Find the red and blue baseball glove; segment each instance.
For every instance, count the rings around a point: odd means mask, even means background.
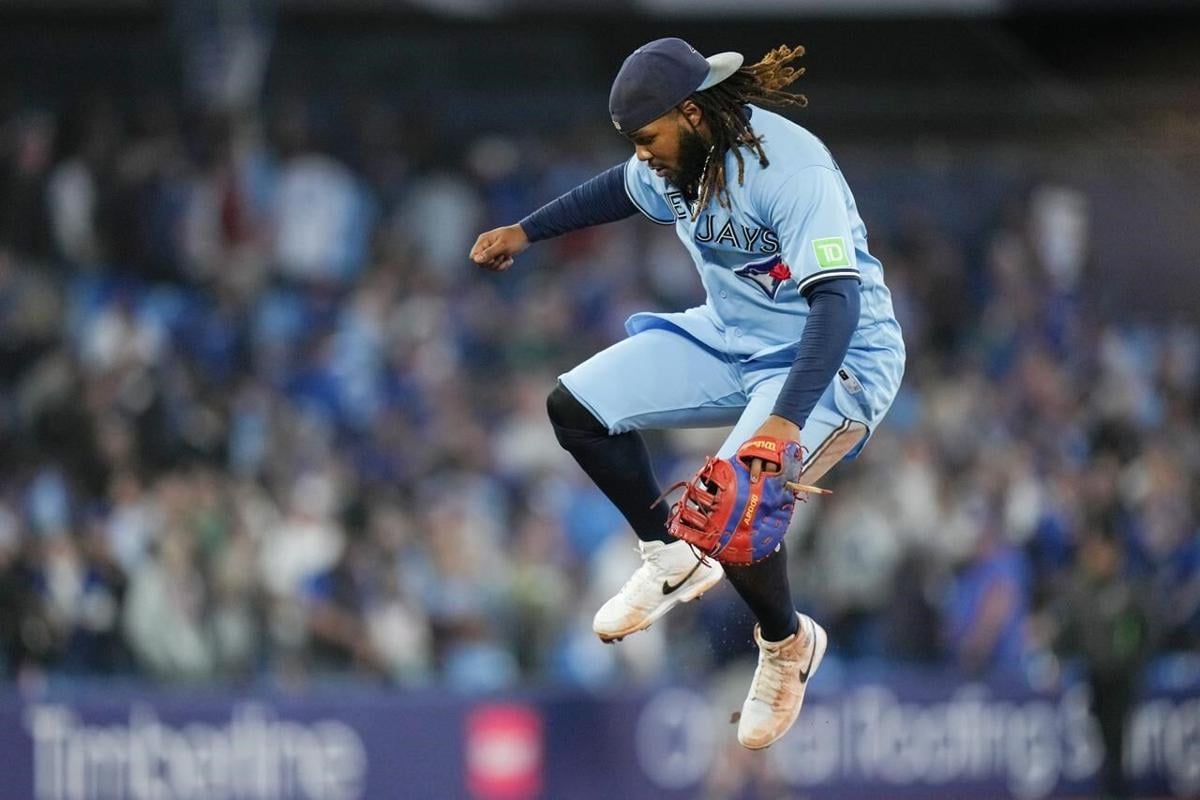
[[[730,460],[710,457],[690,480],[674,484],[662,497],[683,486],[683,496],[672,507],[667,523],[670,534],[690,543],[705,555],[727,564],[740,565],[755,563],[771,555],[782,540],[790,523],[795,501],[804,501],[807,493],[829,494],[828,490],[797,483],[802,467],[802,447],[798,442],[766,437],[757,437],[745,443]],[[766,464],[756,483],[750,483],[750,461],[760,459]]]

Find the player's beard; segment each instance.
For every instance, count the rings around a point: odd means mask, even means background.
[[[670,171],[667,177],[670,182],[681,191],[687,202],[691,203],[698,198],[701,177],[705,167],[711,145],[699,132],[680,127],[678,167]]]

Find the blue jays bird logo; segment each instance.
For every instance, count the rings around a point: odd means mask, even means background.
[[[756,284],[771,300],[775,300],[780,285],[791,278],[790,269],[778,253],[768,259],[752,262],[734,270],[735,274]]]

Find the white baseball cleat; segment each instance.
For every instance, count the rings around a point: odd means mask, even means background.
[[[640,541],[639,546],[643,562],[617,594],[608,600],[596,613],[593,620],[593,629],[603,642],[618,641],[630,634],[647,628],[677,604],[695,599],[717,584],[724,575],[722,568],[713,560],[700,558],[686,542],[680,541],[669,543]]]
[[[799,627],[796,633],[781,642],[767,642],[762,639],[759,627],[755,625],[754,636],[759,648],[758,665],[747,697],[742,707],[738,724],[738,741],[748,749],[760,749],[770,746],[791,728],[800,712],[808,682],[819,667],[827,647],[827,633],[807,615],[798,614]]]

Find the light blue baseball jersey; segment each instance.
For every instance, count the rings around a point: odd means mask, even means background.
[[[800,291],[826,278],[853,277],[861,281],[861,313],[844,363],[863,384],[868,415],[876,419],[889,408],[903,375],[905,348],[879,261],[868,251],[866,231],[849,188],[826,146],[810,132],[780,115],[752,106],[752,128],[761,138],[770,166],[761,167],[754,152],[743,148],[744,180],[738,185],[735,154],[727,152],[725,169],[731,208],[725,209],[714,198],[695,221],[681,193],[634,156],[625,166],[625,186],[631,200],[651,221],[672,225],[694,261],[707,294],[705,304],[679,313],[637,313],[625,324],[630,335],[652,328],[675,328],[715,350],[747,362],[775,364],[792,360],[810,310]]]

